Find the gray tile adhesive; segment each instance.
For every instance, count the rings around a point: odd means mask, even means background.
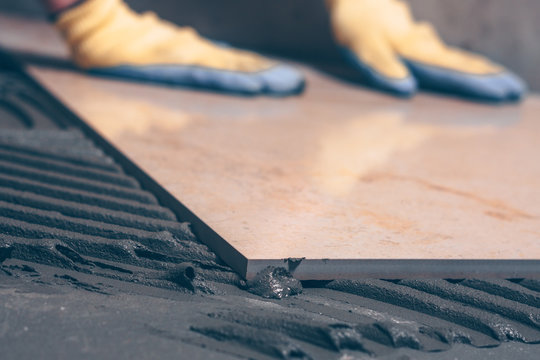
[[[127,359],[132,358],[219,358],[346,359],[374,357],[389,359],[426,358],[429,354],[447,358],[487,359],[510,355],[516,359],[527,359],[538,353],[540,338],[540,281],[531,279],[489,280],[343,280],[299,283],[283,268],[267,268],[247,283],[217,258],[192,232],[189,225],[156,199],[156,191],[145,188],[140,173],[120,161],[114,149],[88,131],[84,124],[30,78],[5,54],[0,54],[0,301],[0,351],[4,359],[77,358]]]

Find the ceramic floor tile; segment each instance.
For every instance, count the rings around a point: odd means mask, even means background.
[[[424,96],[405,102],[370,93],[334,82],[308,69],[310,88],[304,96],[290,99],[238,98],[86,77],[80,74],[44,69],[32,69],[35,75],[74,109],[93,127],[249,260],[280,260],[289,258],[332,259],[540,259],[540,162],[538,158],[540,147],[540,100],[533,97],[520,106],[494,107]]]
[[[215,250],[236,269],[248,277],[263,266],[286,262],[299,278],[318,279],[365,275],[399,277],[407,275],[432,274],[455,276],[466,270],[494,276],[509,276],[522,270],[538,274],[539,261],[515,262],[510,260],[540,260],[540,97],[532,96],[521,105],[497,107],[426,95],[419,95],[411,101],[399,100],[343,83],[307,67],[308,88],[304,95],[286,99],[244,98],[97,78],[67,70],[33,67],[30,72],[89,124],[213,230],[206,240],[212,247],[214,237],[223,239],[237,251],[231,255]]]

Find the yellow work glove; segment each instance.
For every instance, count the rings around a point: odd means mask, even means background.
[[[364,75],[372,86],[403,96],[410,96],[416,92],[418,86],[425,88],[488,101],[505,101],[516,100],[522,97],[526,90],[522,80],[502,67],[481,56],[448,46],[440,39],[435,30],[429,23],[415,22],[406,3],[399,0],[327,0],[331,16],[331,22],[335,39],[352,65]]]
[[[60,14],[56,22],[71,51],[75,63],[82,68],[95,73],[172,84],[207,88],[237,93],[285,95],[297,93],[302,90],[304,83],[303,75],[291,67],[273,62],[256,54],[217,45],[201,37],[191,28],[177,26],[159,19],[152,13],[136,14],[121,0],[87,0],[79,5]]]

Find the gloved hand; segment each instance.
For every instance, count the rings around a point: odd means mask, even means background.
[[[420,87],[487,101],[510,101],[520,99],[527,90],[523,81],[511,72],[481,56],[445,45],[429,23],[416,23],[412,17],[409,7],[402,0],[327,0],[331,14],[331,21],[335,38],[347,58],[354,67],[364,74],[372,86],[402,96],[411,96]]]
[[[179,27],[161,20],[152,13],[138,14],[134,12],[121,0],[87,0],[81,4],[62,13],[55,24],[66,40],[76,64],[82,68],[95,73],[172,84],[208,88],[236,93],[249,94],[289,95],[301,92],[304,85],[303,75],[292,67],[274,62],[252,53],[219,46],[201,37],[191,28]]]

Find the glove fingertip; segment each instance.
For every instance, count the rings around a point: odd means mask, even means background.
[[[396,96],[407,98],[411,97],[416,93],[418,86],[416,79],[413,76],[409,75],[403,78],[394,78],[386,76],[367,64],[360,60],[354,52],[347,48],[342,48],[341,50],[345,58],[354,69],[361,73],[369,85],[382,91],[390,93]]]

